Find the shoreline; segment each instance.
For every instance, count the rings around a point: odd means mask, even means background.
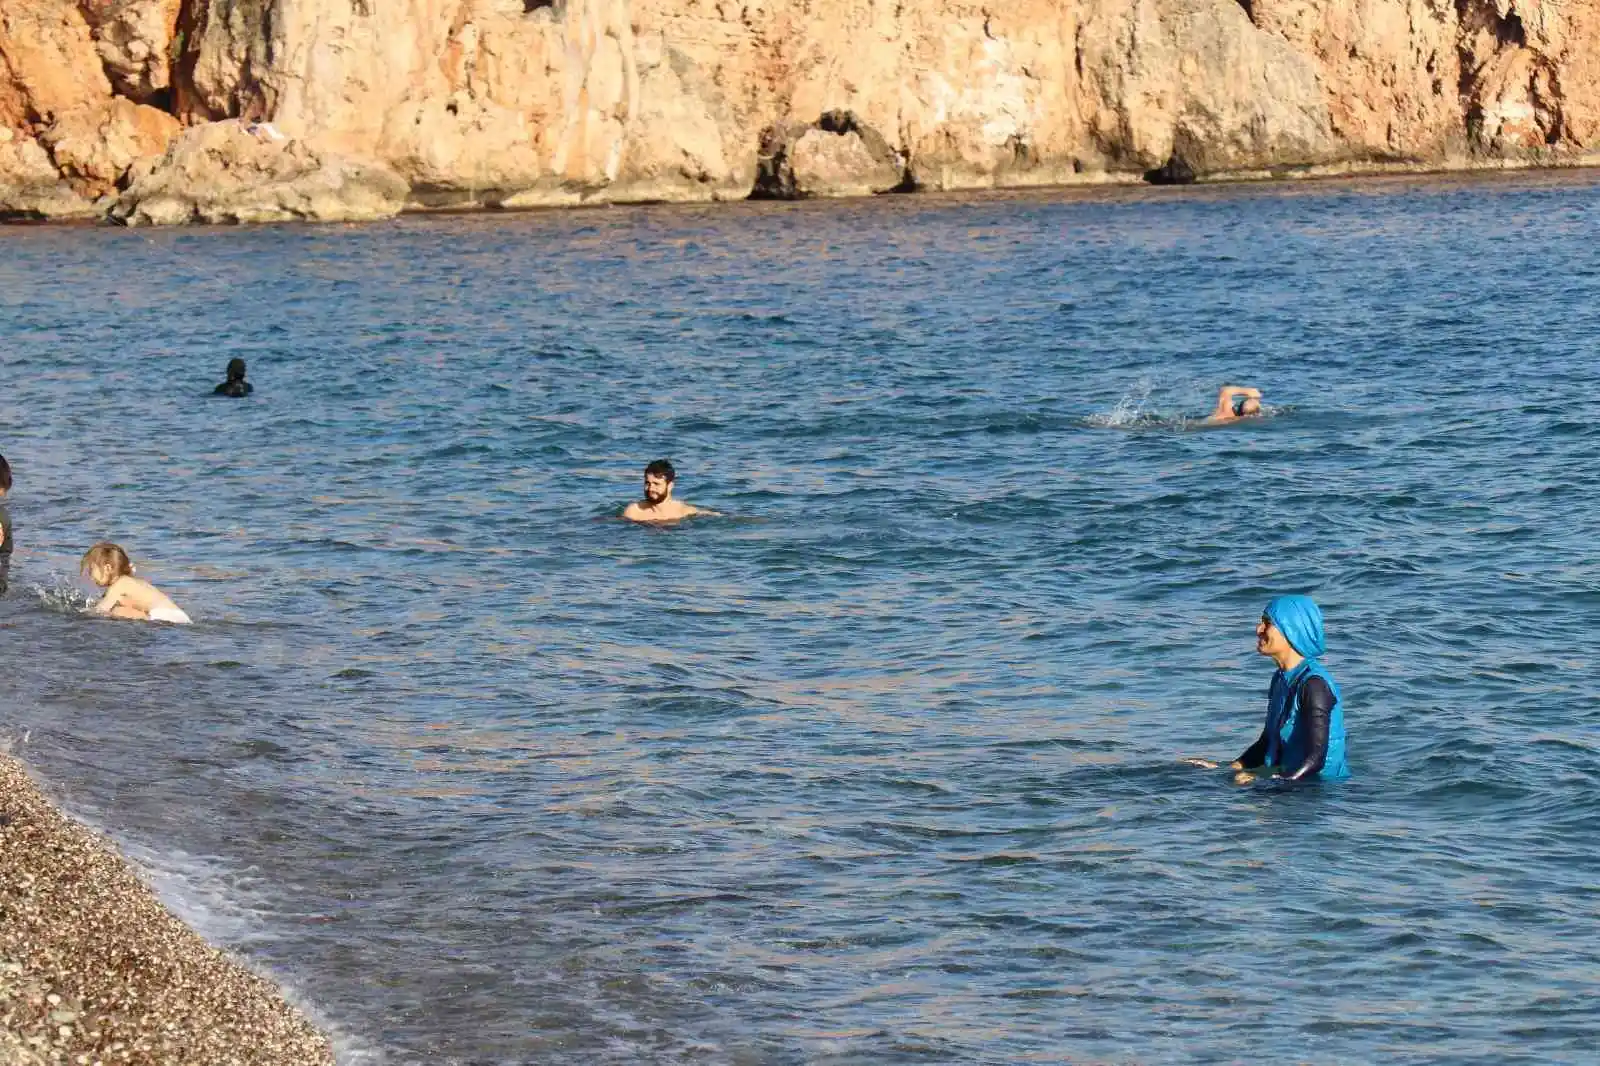
[[[1021,181],[965,185],[930,185],[857,195],[821,195],[785,197],[750,195],[736,197],[608,196],[604,190],[589,198],[514,204],[480,201],[425,203],[410,200],[393,213],[363,218],[316,217],[208,222],[197,220],[161,225],[131,224],[106,213],[96,217],[35,217],[0,215],[0,227],[92,227],[158,229],[182,229],[264,225],[356,225],[386,222],[400,217],[506,215],[589,210],[617,207],[701,207],[749,204],[855,204],[876,200],[913,201],[920,198],[979,197],[994,195],[1096,192],[1196,188],[1260,187],[1403,178],[1458,178],[1567,173],[1600,169],[1600,150],[1545,160],[1491,159],[1447,159],[1431,162],[1367,162],[1263,167],[1199,174],[1186,181],[1152,181],[1136,172],[1101,172],[1075,180]]]
[[[611,197],[601,194],[585,200],[517,204],[475,202],[424,204],[410,201],[394,217],[517,214],[589,210],[616,207],[674,206],[679,207],[835,203],[855,205],[863,202],[1015,195],[1020,194],[1114,192],[1192,188],[1287,186],[1320,182],[1359,181],[1412,177],[1486,177],[1600,170],[1600,151],[1538,161],[1496,158],[1483,160],[1447,159],[1434,162],[1369,162],[1261,167],[1201,174],[1187,182],[1152,181],[1137,172],[1101,172],[1070,180],[1015,181],[965,185],[925,185],[857,195],[819,195],[775,197],[752,194],[738,197]],[[109,218],[98,220],[62,220],[72,224],[123,224]]]
[[[46,797],[15,755],[0,752],[0,1061],[17,1066],[63,1062],[88,1062],[194,1066],[245,1063],[267,1066],[333,1066],[331,1040],[285,999],[278,987],[202,937],[168,910],[112,840],[70,817]]]

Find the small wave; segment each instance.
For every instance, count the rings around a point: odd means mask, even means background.
[[[384,1060],[380,1049],[333,1020],[323,1006],[304,993],[292,975],[262,960],[255,950],[278,939],[273,927],[283,908],[277,888],[254,873],[238,871],[222,860],[191,854],[175,848],[157,848],[108,831],[103,824],[74,812],[73,816],[116,842],[118,849],[140,871],[142,878],[169,911],[210,943],[227,948],[235,960],[272,983],[288,1002],[304,1014],[330,1038],[338,1066],[367,1066]]]

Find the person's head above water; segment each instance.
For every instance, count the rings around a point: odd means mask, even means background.
[[[644,471],[644,491],[646,499],[655,504],[670,497],[675,477],[675,471],[670,461],[666,459],[658,459],[648,464]]]
[[[8,463],[3,456],[0,456],[0,496],[8,495],[13,483],[13,477],[11,469]]]
[[[1235,417],[1245,417],[1261,414],[1261,404],[1258,398],[1247,396],[1236,396],[1233,402],[1232,410]]]
[[[1322,655],[1326,647],[1323,613],[1311,597],[1303,595],[1286,595],[1273,598],[1267,605],[1256,630],[1258,653],[1274,658],[1281,666],[1288,660],[1299,658],[1315,659]]]
[[[86,574],[94,583],[103,587],[109,586],[119,578],[133,574],[133,567],[125,551],[119,546],[110,542],[100,542],[91,547],[83,556],[80,565],[80,573]]]
[[[621,517],[630,521],[647,522],[671,522],[698,515],[715,516],[717,512],[695,506],[675,498],[673,494],[676,472],[668,459],[658,459],[648,464],[644,471],[643,498],[629,504],[623,511]]]
[[[227,380],[213,389],[214,394],[236,398],[247,396],[253,391],[253,387],[246,379],[246,363],[242,358],[236,357],[230,360],[226,367]]]

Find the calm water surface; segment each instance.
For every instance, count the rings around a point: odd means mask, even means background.
[[[380,226],[144,231],[61,228],[0,229],[0,448],[14,465],[18,554],[0,611],[0,727],[56,794],[147,862],[178,910],[285,982],[338,1034],[347,1063],[1227,1063],[1260,1054],[1322,1062],[1592,1063],[1600,1040],[1600,573],[1592,551],[1600,524],[1600,188],[1581,175],[585,212],[401,220]],[[1352,781],[1290,792],[1238,788],[1177,758],[1236,755],[1259,731],[1270,667],[1254,655],[1252,626],[1271,593],[1311,591],[1324,605],[1351,732]],[[109,536],[198,620],[190,629],[86,620],[76,556]],[[616,521],[647,459],[674,458],[682,496],[728,515],[655,530]],[[1226,380],[1263,386],[1275,416],[1224,431],[1185,426]],[[249,359],[256,395],[234,403],[207,395],[231,355]]]

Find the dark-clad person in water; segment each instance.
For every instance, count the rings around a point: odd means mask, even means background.
[[[226,370],[226,381],[216,386],[213,391],[214,395],[226,396],[235,398],[247,396],[253,391],[253,387],[246,379],[246,362],[241,358],[235,357],[228,362]]]
[[[1277,666],[1269,687],[1266,721],[1258,739],[1231,764],[1237,784],[1250,784],[1259,774],[1270,773],[1276,780],[1345,779],[1350,773],[1345,755],[1346,739],[1339,688],[1319,659],[1325,649],[1324,621],[1320,609],[1308,595],[1290,595],[1273,598],[1267,605],[1256,628],[1256,652],[1273,660]],[[1216,768],[1216,764],[1200,760],[1188,760],[1205,768]]]
[[[622,513],[623,518],[638,522],[670,522],[697,515],[717,515],[717,512],[697,507],[674,498],[675,470],[668,459],[657,459],[645,467],[643,484],[644,494],[642,499],[628,505]]]

